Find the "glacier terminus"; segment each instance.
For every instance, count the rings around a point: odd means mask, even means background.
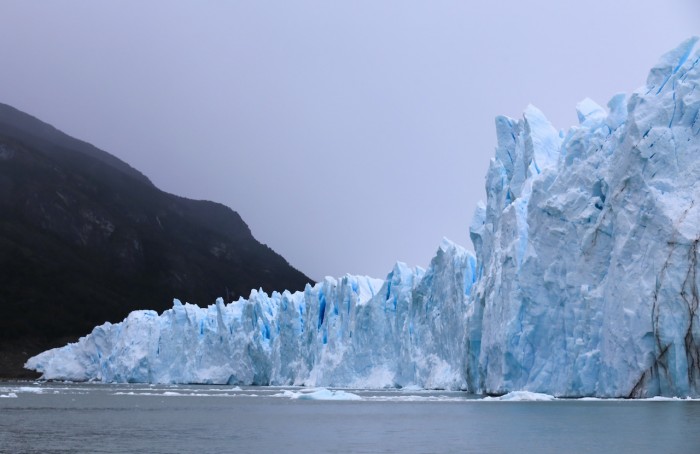
[[[25,365],[44,374],[42,378],[81,381],[329,386],[367,388],[410,386],[494,394],[524,391],[567,397],[700,396],[700,116],[700,45],[692,37],[662,57],[649,74],[646,85],[632,93],[613,96],[605,109],[587,98],[576,106],[580,124],[558,132],[535,106],[526,107],[522,119],[496,118],[497,147],[486,176],[487,201],[476,209],[470,229],[475,254],[445,239],[427,269],[397,263],[384,280],[348,275],[338,279],[328,278],[300,292],[266,293],[254,290],[248,298],[225,304],[221,299],[207,308],[177,302],[166,312],[134,311],[122,323],[105,323],[77,342],[38,354]]]

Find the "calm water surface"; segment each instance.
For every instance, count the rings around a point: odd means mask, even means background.
[[[439,392],[364,391],[348,390],[362,397],[361,401],[309,400],[292,399],[300,390],[289,388],[238,388],[215,386],[168,386],[41,383],[0,383],[0,453],[207,453],[449,453],[700,453],[700,401],[590,401],[562,400],[550,402],[488,402],[461,393]]]

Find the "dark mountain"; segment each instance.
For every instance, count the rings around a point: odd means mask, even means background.
[[[30,377],[21,367],[28,357],[45,349],[64,344],[90,332],[93,327],[106,321],[119,322],[133,309],[151,309],[159,311],[172,307],[172,298],[207,305],[220,296],[228,300],[247,295],[255,287],[267,291],[288,289],[299,290],[312,280],[291,266],[271,249],[255,240],[248,227],[238,214],[226,206],[214,202],[190,200],[160,191],[142,174],[117,158],[91,145],[68,136],[48,125],[7,105],[0,104],[0,314],[0,377]]]

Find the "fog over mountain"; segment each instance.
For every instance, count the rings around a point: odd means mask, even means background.
[[[700,4],[694,0],[637,0],[571,2],[505,0],[494,2],[391,0],[384,1],[320,2],[315,0],[256,2],[91,1],[87,0],[36,2],[5,0],[0,15],[0,54],[0,100],[38,117],[121,158],[146,174],[160,188],[186,197],[219,201],[238,210],[257,237],[316,280],[346,273],[381,276],[398,260],[426,267],[443,235],[460,244],[469,245],[468,225],[479,200],[485,200],[484,176],[496,145],[493,118],[502,114],[517,117],[530,102],[539,107],[559,130],[577,122],[574,106],[587,96],[602,105],[615,94],[642,84],[656,57],[688,37],[700,33]]]

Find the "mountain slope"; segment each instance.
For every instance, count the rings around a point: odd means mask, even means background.
[[[170,307],[174,297],[204,304],[222,296],[230,300],[260,287],[266,290],[301,289],[311,280],[291,266],[271,249],[255,240],[248,227],[237,213],[221,204],[187,199],[160,191],[142,174],[108,153],[68,136],[30,116],[5,105],[0,105],[0,290],[0,376],[21,376],[23,360],[34,352],[75,339],[103,321],[120,321],[133,309],[146,308],[160,311]]]

